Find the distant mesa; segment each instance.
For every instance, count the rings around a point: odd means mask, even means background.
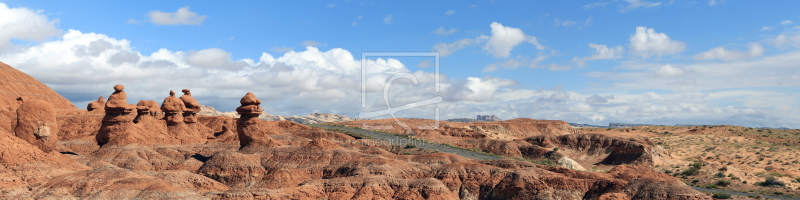
[[[456,118],[447,120],[445,121],[456,122],[460,122],[465,123],[481,121],[502,121],[502,120],[494,115],[476,115],[478,116],[474,119],[466,118]]]
[[[313,113],[308,115],[302,116],[287,116],[275,115],[267,113],[262,110],[262,111],[258,116],[259,119],[266,121],[281,121],[285,120],[303,124],[309,124],[328,123],[337,122],[354,121],[359,119],[347,117],[347,116],[339,114],[319,113]],[[212,116],[226,116],[236,118],[240,117],[239,113],[235,112],[222,112],[211,106],[201,105],[201,111],[197,113],[201,115]]]
[[[477,120],[482,121],[503,121],[494,115],[477,115]]]

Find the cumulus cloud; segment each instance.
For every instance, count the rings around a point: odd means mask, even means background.
[[[188,6],[179,8],[176,12],[164,12],[156,10],[150,11],[147,15],[150,19],[151,22],[157,25],[201,25],[208,16],[198,14],[189,10],[191,8]]]
[[[488,42],[484,45],[484,49],[490,54],[496,57],[500,57],[504,58],[508,57],[515,46],[523,42],[528,42],[536,46],[537,49],[542,50],[544,49],[544,45],[543,47],[534,36],[530,36],[526,35],[521,29],[517,28],[503,26],[501,23],[493,22],[490,26],[492,30],[492,34],[489,38]]]
[[[661,3],[659,2],[650,2],[639,0],[625,0],[626,5],[619,11],[624,12],[637,9],[642,7],[646,8],[655,7],[661,5]]]
[[[589,47],[594,49],[592,56],[579,58],[580,57],[573,57],[571,61],[576,62],[580,65],[584,65],[586,61],[594,60],[609,59],[617,59],[622,58],[622,54],[624,53],[624,49],[622,46],[618,45],[612,48],[607,47],[606,45],[591,43],[589,43]]]
[[[58,18],[52,20],[36,11],[25,8],[10,8],[4,3],[0,3],[0,31],[0,50],[2,50],[12,46],[11,39],[34,41],[41,42],[53,36],[58,36],[62,31],[56,28],[59,22]]]
[[[445,14],[448,15],[452,15],[456,13],[456,11],[454,10],[448,10],[448,12],[447,10]]]
[[[129,102],[134,103],[141,99],[161,101],[169,90],[191,89],[200,103],[214,106],[223,111],[229,111],[235,108],[239,98],[247,92],[253,92],[264,101],[264,108],[270,113],[286,115],[303,115],[315,112],[339,113],[355,117],[360,109],[360,98],[361,60],[357,60],[349,51],[339,48],[323,51],[310,46],[301,51],[290,51],[279,57],[264,52],[257,60],[247,59],[233,60],[230,52],[217,48],[213,48],[194,51],[175,51],[161,49],[148,55],[143,55],[134,49],[127,40],[111,38],[106,35],[69,30],[60,40],[50,41],[15,52],[0,53],[0,60],[22,70],[46,84],[80,106],[101,96],[106,96],[112,92],[111,87],[116,84],[125,84]],[[461,102],[486,102],[496,100],[496,95],[502,88],[514,85],[515,81],[495,77],[450,79],[440,73],[441,93],[434,92],[436,74],[422,71],[412,72],[399,60],[379,58],[365,60],[368,77],[367,84],[368,102],[380,102],[380,104],[370,104],[367,109],[384,108],[381,94],[388,78],[394,73],[412,73],[420,81],[416,85],[406,81],[395,81],[390,90],[391,103],[395,106],[438,95],[446,98],[445,104],[457,104]]]
[[[447,36],[454,33],[458,31],[460,29],[452,28],[449,30],[447,30],[443,27],[439,27],[439,28],[431,32],[431,33],[442,36]]]
[[[712,49],[708,51],[699,53],[693,56],[695,60],[712,60],[716,59],[723,60],[737,60],[751,58],[761,56],[765,52],[765,48],[761,45],[757,43],[749,43],[749,50],[746,52],[736,50],[732,50],[721,47],[717,47]]]
[[[304,41],[299,45],[304,46],[326,46],[326,44],[325,43],[321,43],[314,41],[310,40],[306,40]]]
[[[773,30],[773,27],[769,26],[763,26],[761,29],[761,31],[768,31]]]
[[[677,54],[685,50],[686,47],[684,43],[680,41],[669,39],[671,38],[664,33],[657,33],[654,29],[640,26],[636,28],[635,34],[631,35],[629,40],[630,42],[629,47],[630,53],[646,58],[653,56],[661,56]]]
[[[785,20],[781,22],[780,21],[780,25],[789,25],[793,24],[793,21],[791,20]]]
[[[186,55],[186,63],[191,64],[189,65],[197,66],[209,69],[216,69],[237,70],[242,68],[248,65],[246,61],[232,61],[231,58],[231,53],[230,53],[218,48],[211,48],[198,51],[189,51]]]

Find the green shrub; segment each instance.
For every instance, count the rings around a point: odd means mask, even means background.
[[[722,192],[713,192],[712,198],[719,199],[730,199],[731,197],[732,196],[728,193]]]
[[[726,180],[719,180],[714,184],[722,187],[726,187],[730,185],[731,183],[730,181]]]
[[[700,171],[698,168],[696,168],[692,167],[692,168],[687,169],[680,173],[687,176],[691,176],[698,175]]]
[[[756,184],[762,186],[767,187],[784,187],[785,185],[786,184],[778,180],[773,176],[767,176],[764,182],[760,182]]]
[[[722,178],[726,177],[724,173],[723,172],[719,172],[713,175],[715,176],[713,177],[718,178]]]
[[[557,147],[553,148],[553,151],[558,151],[559,149],[560,148]]]
[[[693,169],[694,168],[700,169],[703,165],[703,163],[701,162],[694,162],[692,165]]]
[[[709,185],[704,186],[705,188],[712,189],[716,189],[720,188],[718,186],[713,184],[709,184]]]
[[[405,147],[406,148],[414,148],[417,146],[412,142],[410,142],[406,144]]]

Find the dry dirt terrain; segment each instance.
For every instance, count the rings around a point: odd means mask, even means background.
[[[164,99],[129,100],[122,85],[108,86],[109,95],[89,104],[86,110],[76,108],[67,100],[31,77],[0,62],[0,176],[0,199],[453,199],[712,199],[709,195],[696,191],[672,175],[652,169],[654,165],[688,162],[674,159],[648,138],[586,134],[570,127],[564,121],[519,119],[491,123],[453,124],[434,130],[417,130],[415,134],[396,135],[411,139],[435,140],[445,147],[494,154],[492,161],[434,151],[403,142],[388,142],[344,131],[330,131],[289,121],[264,121],[258,117],[263,113],[261,101],[252,93],[244,94],[236,111],[240,117],[202,115],[200,105],[188,89],[164,91]],[[405,120],[411,123],[426,123],[430,121]],[[599,165],[603,170],[592,170]]]
[[[688,184],[699,187],[718,188],[726,190],[794,197],[800,197],[800,149],[800,130],[764,129],[758,129],[736,126],[726,126],[648,126],[616,129],[598,128],[581,129],[587,132],[594,132],[606,135],[645,135],[661,146],[674,157],[692,163],[701,163],[701,167],[696,172],[686,171],[693,167],[689,165],[661,165],[653,168],[658,171],[667,173],[679,178]],[[768,177],[774,177],[774,184],[763,184]]]

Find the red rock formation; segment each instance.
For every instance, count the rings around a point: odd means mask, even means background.
[[[151,121],[159,119],[159,116],[161,116],[161,110],[157,102],[148,100],[140,100],[137,104],[138,115],[137,116],[134,120],[135,123],[138,123],[142,121],[151,120]]]
[[[50,152],[55,149],[58,141],[58,137],[59,127],[56,121],[56,112],[53,106],[49,103],[45,101],[33,99],[25,99],[21,106],[17,110],[17,119],[18,121],[14,130],[16,136],[32,144],[45,152]],[[20,101],[22,101],[23,97],[19,97]]]
[[[39,81],[28,75],[4,63],[0,62],[0,129],[1,129],[13,134],[16,121],[16,108],[21,105],[17,100],[18,97],[23,97],[27,99],[35,99],[45,101],[49,103],[59,112],[63,110],[73,111],[78,109],[72,103]]]
[[[91,112],[92,113],[104,113],[105,109],[104,110],[106,101],[101,95],[98,99],[98,100],[91,102],[87,105],[87,111]]]
[[[182,113],[186,109],[183,101],[176,97],[174,91],[170,90],[170,96],[164,99],[162,104],[161,109],[164,113],[164,119],[168,125],[184,124],[184,121]]]
[[[558,147],[560,151],[571,158],[575,158],[580,163],[589,164],[619,165],[623,164],[649,166],[684,163],[675,159],[659,146],[655,144],[646,137],[621,137],[608,136],[597,134],[571,134],[573,135],[550,136],[534,136],[525,139],[525,141],[535,145],[549,148]]]
[[[180,100],[184,103],[185,107],[184,111],[183,112],[184,122],[187,123],[196,123],[197,121],[196,117],[196,113],[201,111],[200,105],[197,100],[196,100],[192,97],[189,89],[183,89],[182,92],[184,93],[180,98]]]
[[[241,148],[252,145],[257,146],[279,146],[284,145],[277,141],[276,141],[269,136],[271,134],[277,134],[278,130],[268,126],[269,123],[263,123],[258,117],[263,111],[260,105],[261,101],[255,97],[253,93],[248,92],[240,101],[241,105],[235,110],[240,114],[240,118],[236,122],[238,139],[239,139]]]

